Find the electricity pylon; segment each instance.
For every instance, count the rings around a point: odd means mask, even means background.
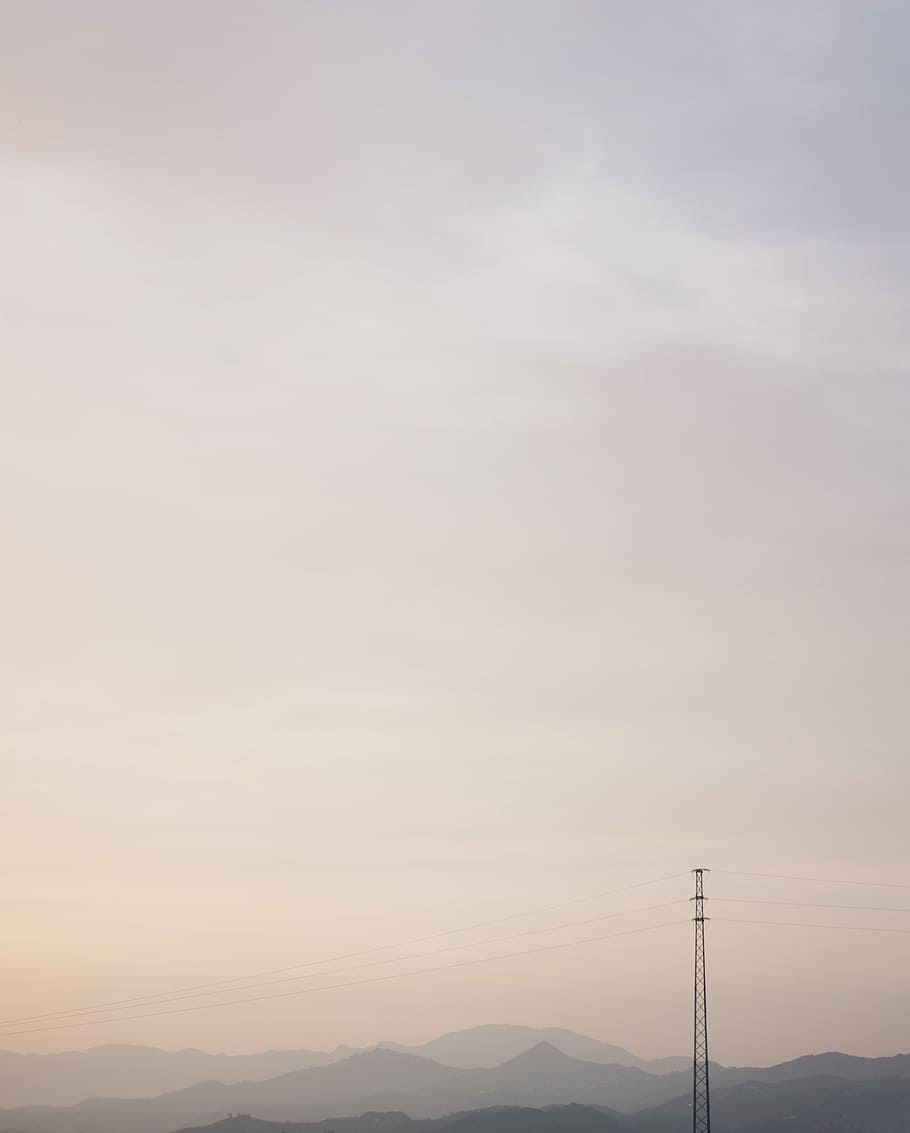
[[[693,871],[695,878],[694,915],[695,933],[694,1035],[692,1126],[693,1133],[710,1133],[710,1102],[705,951],[703,874],[708,870],[698,868]]]

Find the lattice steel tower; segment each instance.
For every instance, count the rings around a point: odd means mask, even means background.
[[[703,875],[707,870],[699,868],[693,871],[695,877],[694,914],[695,936],[694,1027],[693,1092],[692,1106],[693,1133],[710,1133],[710,1105],[705,953]]]

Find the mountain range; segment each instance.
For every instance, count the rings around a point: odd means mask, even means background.
[[[192,1049],[166,1051],[147,1046],[104,1045],[86,1051],[39,1055],[0,1051],[0,1108],[39,1105],[69,1106],[91,1097],[137,1098],[157,1096],[210,1080],[228,1084],[246,1081],[260,1081],[296,1070],[317,1068],[349,1057],[358,1050],[343,1045],[330,1052],[307,1050],[275,1050],[249,1055],[214,1054]],[[425,1057],[449,1067],[468,1069],[497,1066],[544,1040],[571,1057],[587,1061],[637,1067],[657,1074],[687,1068],[690,1060],[680,1057],[647,1061],[620,1047],[561,1028],[538,1028],[504,1025],[484,1025],[446,1034],[416,1047],[382,1041],[378,1048]]]
[[[771,1083],[747,1083],[717,1091],[712,1108],[716,1126],[732,1133],[904,1133],[910,1128],[910,1080],[901,1078],[855,1081],[826,1077],[814,1077]],[[414,1120],[401,1113],[368,1113],[359,1118],[325,1121],[313,1124],[274,1123],[246,1115],[235,1116],[201,1129],[184,1130],[180,1133],[678,1133],[685,1130],[692,1119],[686,1097],[627,1117],[603,1107],[574,1104],[541,1108],[517,1107],[490,1107],[431,1120]]]
[[[358,1052],[320,1066],[296,1070],[263,1080],[229,1083],[206,1081],[153,1098],[125,1100],[110,1098],[87,1100],[71,1107],[21,1107],[0,1111],[0,1132],[14,1133],[169,1133],[176,1128],[217,1123],[231,1114],[243,1113],[280,1123],[354,1119],[365,1113],[381,1114],[383,1123],[397,1115],[401,1125],[466,1111],[521,1107],[537,1111],[574,1102],[601,1112],[652,1133],[678,1128],[688,1112],[691,1072],[652,1073],[635,1066],[593,1062],[568,1056],[548,1042],[542,1042],[495,1067],[451,1067],[405,1051],[386,1049]],[[836,1109],[836,1097],[888,1091],[882,1083],[891,1082],[897,1106],[905,1093],[910,1100],[910,1055],[868,1060],[836,1053],[806,1057],[767,1068],[731,1068],[711,1065],[716,1098],[734,1097],[733,1112],[759,1108],[761,1099],[773,1099],[768,1111],[772,1116],[795,1097],[817,1101],[824,1095]],[[725,1101],[717,1100],[714,1107],[722,1114]]]
[[[103,1045],[84,1051],[72,1051],[50,1054],[24,1054],[0,1050],[0,1107],[34,1105],[70,1105],[91,1097],[151,1097],[208,1080],[230,1083],[248,1080],[262,1080],[295,1070],[324,1065],[353,1053],[343,1048],[338,1054],[303,1050],[268,1051],[249,1055],[214,1054],[194,1049],[167,1051],[148,1046],[128,1045]]]
[[[692,1061],[687,1057],[678,1056],[646,1061],[626,1049],[562,1028],[535,1028],[524,1026],[488,1024],[446,1034],[419,1046],[409,1046],[388,1042],[378,1043],[379,1048],[414,1054],[454,1067],[469,1068],[495,1067],[542,1042],[546,1042],[570,1057],[591,1062],[635,1067],[659,1074],[688,1069]]]

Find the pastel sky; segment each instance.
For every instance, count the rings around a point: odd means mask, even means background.
[[[0,7],[0,452],[2,483],[0,902],[3,1019],[134,996],[429,934],[700,866],[910,883],[908,719],[910,668],[910,163],[909,8],[897,0],[188,0],[4,0]],[[679,919],[654,933],[409,979],[198,1013],[6,1038],[2,1047],[44,1051],[123,1041],[232,1050],[419,1040],[488,1020],[573,1027],[652,1056],[689,1050],[690,880],[679,880],[515,925],[512,931],[680,899],[680,906],[576,930],[578,936]],[[712,1056],[723,1062],[771,1061],[817,1049],[881,1055],[908,1048],[907,936],[712,924]],[[712,895],[910,907],[910,893],[752,881],[714,874]],[[723,915],[910,927],[906,915],[729,906]]]

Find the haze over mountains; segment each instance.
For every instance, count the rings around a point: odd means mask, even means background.
[[[201,1081],[212,1080],[228,1083],[269,1078],[294,1070],[324,1065],[337,1057],[331,1053],[302,1050],[270,1051],[247,1055],[231,1055],[190,1049],[168,1051],[149,1046],[127,1045],[103,1045],[84,1051],[72,1051],[50,1054],[23,1054],[0,1050],[0,1106],[51,1105],[71,1105],[90,1097],[149,1097],[190,1086]],[[347,1050],[336,1055],[343,1058],[352,1051]]]
[[[717,1092],[714,1113],[717,1126],[740,1133],[903,1133],[910,1127],[910,1080],[888,1079],[862,1084],[835,1078],[808,1078],[786,1083],[766,1084],[751,1083]],[[359,1118],[313,1124],[273,1123],[247,1115],[236,1116],[207,1127],[181,1133],[409,1133],[676,1133],[687,1128],[691,1117],[685,1097],[675,1102],[628,1116],[618,1115],[605,1108],[575,1104],[539,1109],[524,1107],[491,1107],[428,1121],[415,1121],[402,1114],[366,1114]]]
[[[151,1098],[94,1098],[72,1106],[37,1106],[8,1108],[0,1112],[0,1130],[10,1133],[166,1133],[182,1127],[213,1124],[237,1112],[283,1123],[354,1119],[366,1113],[383,1114],[381,1125],[395,1115],[400,1125],[475,1110],[516,1107],[537,1111],[554,1106],[606,1107],[615,1121],[617,1113],[649,1130],[675,1129],[687,1111],[690,1077],[688,1069],[661,1073],[640,1066],[575,1059],[545,1040],[495,1066],[457,1067],[388,1046],[354,1053],[270,1052],[232,1062],[229,1057],[178,1051],[206,1063],[209,1058],[233,1070],[269,1067],[284,1058],[324,1058],[332,1061],[255,1081],[204,1081]],[[773,1115],[796,1102],[811,1109],[824,1098],[848,1093],[860,1109],[859,1092],[888,1092],[882,1082],[895,1084],[888,1097],[898,1106],[910,1100],[910,1054],[872,1060],[834,1053],[807,1057],[768,1068],[712,1068],[715,1090],[733,1089],[730,1113],[752,1111]],[[467,1059],[475,1041],[477,1061],[490,1058],[493,1048],[540,1038],[531,1028],[480,1028],[439,1038],[426,1045],[436,1050],[447,1048]],[[621,1050],[569,1032],[556,1032],[569,1045]],[[115,1057],[128,1058],[137,1048],[100,1048]],[[155,1060],[145,1048],[138,1048],[139,1055]],[[551,1118],[533,1118],[546,1127]],[[483,1119],[500,1125],[506,1118]]]
[[[652,1060],[644,1060],[622,1047],[606,1043],[564,1028],[535,1028],[523,1026],[488,1024],[446,1034],[417,1047],[385,1042],[378,1044],[380,1048],[421,1055],[450,1066],[468,1068],[491,1067],[496,1066],[541,1042],[546,1042],[571,1057],[593,1062],[639,1067],[654,1073],[666,1073],[687,1068],[691,1064],[688,1057],[674,1057]]]
[[[192,1049],[168,1051],[146,1046],[104,1045],[85,1051],[33,1056],[0,1050],[0,1107],[36,1105],[72,1105],[87,1098],[104,1096],[118,1098],[151,1097],[209,1080],[227,1083],[263,1080],[293,1071],[327,1065],[356,1053],[355,1047],[341,1046],[330,1052],[306,1050],[269,1051],[247,1055],[214,1054]],[[378,1048],[421,1056],[454,1068],[494,1067],[544,1041],[570,1056],[592,1062],[638,1067],[659,1074],[688,1067],[688,1059],[680,1057],[648,1061],[623,1048],[562,1028],[540,1028],[490,1024],[448,1033],[421,1045],[407,1046],[390,1042],[379,1042]]]

